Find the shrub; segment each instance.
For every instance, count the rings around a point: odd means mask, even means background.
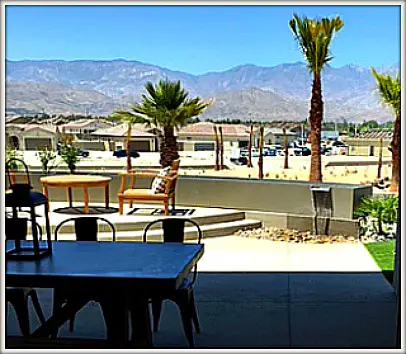
[[[378,234],[383,235],[386,233],[383,230],[383,223],[395,223],[397,220],[398,196],[394,197],[381,198],[371,197],[363,198],[359,206],[355,211],[355,215],[362,218],[366,219],[368,217],[372,218],[376,220],[378,230]]]
[[[71,174],[75,174],[74,173],[76,169],[76,165],[80,158],[78,154],[79,149],[71,142],[66,142],[61,145],[61,147],[60,154],[64,162],[67,164]]]
[[[42,172],[43,174],[47,174],[58,165],[56,163],[56,158],[57,156],[55,152],[50,150],[45,146],[36,153],[36,154],[39,159],[41,163],[42,168]]]

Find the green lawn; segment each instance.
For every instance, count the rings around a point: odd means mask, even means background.
[[[381,242],[365,244],[364,245],[376,262],[381,269],[383,274],[390,283],[392,283],[393,277],[394,264],[395,252],[395,240]]]

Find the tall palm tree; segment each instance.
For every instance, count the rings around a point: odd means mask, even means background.
[[[321,159],[320,149],[321,135],[321,123],[323,119],[323,103],[321,85],[321,72],[324,65],[331,61],[330,50],[330,45],[334,35],[337,32],[344,26],[339,16],[332,19],[324,18],[318,20],[310,19],[306,17],[301,18],[294,13],[293,19],[288,23],[298,44],[307,62],[308,69],[313,75],[311,105],[309,115],[309,119],[311,130],[311,146],[312,150],[311,159],[310,175],[309,179],[313,182],[322,182]]]
[[[175,129],[178,129],[186,125],[190,119],[202,113],[214,101],[209,101],[205,102],[198,97],[193,98],[189,98],[189,93],[182,88],[180,81],[171,81],[167,80],[161,80],[155,85],[148,81],[145,86],[147,94],[142,94],[141,99],[141,103],[135,103],[130,109],[130,111],[117,111],[116,114],[126,116],[127,118],[132,117],[134,122],[143,123],[148,126],[156,127],[162,131],[162,136],[160,142],[160,163],[163,167],[170,166],[174,160],[179,159],[177,140],[175,134]]]
[[[259,171],[259,179],[263,179],[263,154],[264,136],[264,127],[265,126],[261,125],[259,131],[259,157],[258,161]]]
[[[220,170],[223,170],[224,168],[224,151],[223,134],[222,127],[220,124],[219,129],[219,158],[220,164],[219,162],[220,167]]]
[[[132,128],[133,124],[138,123],[143,123],[144,121],[135,116],[131,113],[123,110],[119,110],[112,113],[109,118],[118,120],[122,122],[127,124],[126,147],[126,161],[127,171],[130,171],[132,169],[130,151],[130,145],[132,134]]]
[[[219,143],[220,145],[218,134],[218,130],[216,124],[214,124],[213,127],[214,132],[215,136],[215,171],[220,170],[219,160],[220,150]]]
[[[395,119],[393,137],[389,149],[392,154],[392,178],[390,190],[395,193],[398,192],[400,176],[400,144],[401,124],[400,120],[401,108],[401,86],[399,73],[394,77],[383,74],[378,74],[372,67],[371,71],[377,82],[379,93],[381,97],[382,103],[391,107],[395,114]]]

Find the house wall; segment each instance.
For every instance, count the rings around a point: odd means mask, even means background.
[[[183,137],[178,137],[177,140],[178,142],[183,144],[183,151],[195,151],[195,144],[204,143],[214,143],[213,151],[215,148],[215,140],[214,136],[202,136],[200,137],[194,137],[191,139],[186,139]],[[223,136],[223,143],[224,151],[231,151],[231,149],[239,147],[239,141],[244,141],[248,142],[248,139],[243,138],[231,137],[227,136],[227,137]]]
[[[25,150],[25,143],[26,139],[38,139],[39,141],[43,138],[47,138],[51,139],[51,143],[53,151],[54,150],[56,150],[56,134],[44,131],[37,129],[39,130],[32,130],[28,132],[21,132],[20,136],[22,140],[20,140],[20,148],[21,150]],[[41,144],[37,144],[36,148],[42,148]]]
[[[379,155],[379,139],[366,139],[358,138],[350,139],[345,139],[345,143],[349,146],[348,152],[350,156],[373,156],[378,157]],[[383,140],[382,145],[382,157],[391,157],[391,153],[388,149],[391,141],[389,140]],[[373,154],[371,155],[371,150]]]

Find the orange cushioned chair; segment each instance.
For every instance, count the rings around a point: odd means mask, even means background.
[[[123,206],[125,201],[129,202],[131,208],[134,201],[143,202],[163,202],[164,206],[164,215],[169,216],[169,201],[171,201],[172,210],[175,208],[175,192],[180,160],[174,160],[169,171],[169,175],[165,176],[158,176],[159,171],[143,170],[138,172],[134,170],[119,173],[121,176],[121,182],[118,194],[119,206],[119,214],[123,215]],[[155,178],[159,177],[165,181],[164,186],[164,192],[155,193],[152,188],[149,189],[135,188],[136,177],[147,178]],[[127,177],[130,177],[130,185],[126,190],[127,181]]]

